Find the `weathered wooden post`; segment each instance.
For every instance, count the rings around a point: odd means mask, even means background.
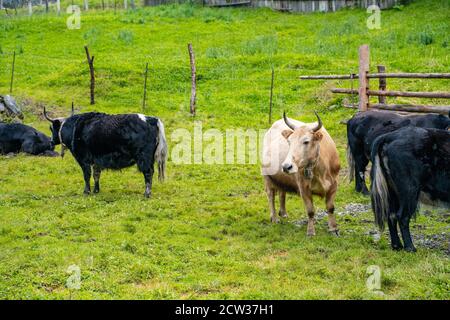
[[[3,0],[0,0],[0,10],[3,10]]]
[[[368,93],[369,87],[369,82],[368,75],[370,67],[370,51],[368,45],[362,45],[359,49],[359,111],[367,111],[369,103],[369,97]]]
[[[124,10],[127,10],[128,5],[127,0],[124,0]]]
[[[60,4],[60,0],[57,0],[56,5],[57,3],[57,14],[60,15],[61,5]]]
[[[190,113],[195,116],[196,110],[196,74],[195,57],[192,45],[190,42],[188,45],[189,57],[190,57],[191,73],[191,90],[190,109]]]
[[[88,64],[89,64],[90,74],[90,104],[93,105],[95,104],[95,99],[94,95],[95,87],[95,83],[94,64],[93,66],[94,60],[94,56],[91,57],[87,46],[84,46],[85,50]]]
[[[147,61],[146,66],[144,78],[144,88],[143,101],[143,105],[142,110],[145,115],[146,103],[147,86],[148,68],[148,63]]]
[[[385,77],[380,77],[379,80],[379,90],[381,91],[385,91],[387,87],[387,81]],[[386,69],[385,66],[381,65],[378,65],[377,68],[378,73],[386,73]],[[386,97],[384,96],[378,96],[379,103],[381,104],[385,104],[386,102]]]
[[[15,65],[15,60],[16,54],[14,50],[13,55],[12,68],[11,73],[10,90],[10,94],[12,94],[13,88],[14,75]]]
[[[33,11],[32,6],[32,1],[30,0],[28,0],[28,12],[29,16],[32,16],[32,9]]]
[[[49,9],[49,7],[48,0],[45,0],[45,9],[46,7],[45,12],[48,13]]]
[[[271,82],[270,97],[269,114],[269,125],[272,124],[272,112],[273,100],[273,96],[274,78],[274,69],[272,66]]]
[[[84,7],[85,11],[88,11],[89,9],[89,5],[88,0],[84,0]]]
[[[135,1],[134,0],[130,0],[130,4],[133,11],[135,8]]]

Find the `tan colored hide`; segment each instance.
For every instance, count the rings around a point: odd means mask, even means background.
[[[282,169],[282,164],[285,160],[289,152],[289,145],[282,133],[286,130],[292,131],[285,123],[283,119],[275,122],[266,134],[264,138],[263,149],[263,154],[262,175],[264,176],[272,222],[278,222],[275,210],[274,196],[277,191],[280,195],[280,208],[279,215],[283,217],[287,217],[285,206],[285,200],[286,192],[291,192],[299,194],[303,200],[309,217],[308,228],[308,235],[314,235],[314,214],[315,210],[312,201],[312,195],[315,194],[321,197],[325,197],[327,210],[329,215],[329,231],[337,232],[337,227],[334,215],[334,199],[337,188],[337,180],[340,167],[338,154],[335,143],[323,126],[319,131],[322,135],[322,140],[315,142],[320,144],[320,147],[316,165],[312,168],[312,179],[305,176],[305,172],[304,168],[299,168],[298,172],[291,174],[284,173]],[[310,132],[318,123],[313,123],[307,124],[293,119],[289,119],[297,128],[295,132],[297,136],[301,136],[303,132]]]

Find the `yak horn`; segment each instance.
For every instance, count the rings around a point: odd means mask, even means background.
[[[74,114],[74,103],[72,100],[71,114],[70,116],[73,116]]]
[[[290,122],[290,121],[286,116],[286,112],[283,112],[283,118],[285,123],[288,127],[294,131],[296,130],[296,126]]]
[[[315,110],[314,112],[318,120],[318,125],[314,128],[311,130],[314,132],[316,132],[322,128],[323,124],[321,119]]]
[[[44,113],[43,111],[44,116],[48,121],[53,122],[54,122],[54,119],[50,118],[47,114],[45,106],[44,109]]]

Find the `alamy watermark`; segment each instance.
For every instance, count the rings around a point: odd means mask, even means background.
[[[380,295],[384,295],[384,294],[381,290],[381,268],[377,265],[372,265],[367,268],[366,273],[368,277],[366,281],[366,286],[369,291],[369,292]]]
[[[67,268],[66,272],[70,274],[70,275],[67,279],[66,283],[66,287],[71,290],[79,290],[81,287],[81,270],[79,266],[77,265],[71,265]]]
[[[371,15],[367,18],[367,20],[366,24],[368,29],[371,30],[377,29],[377,30],[381,29],[381,10],[379,6],[377,5],[372,5],[367,8],[367,13]]]
[[[66,12],[69,16],[66,21],[67,28],[71,30],[76,30],[81,28],[81,10],[79,6],[77,5],[70,5],[69,7],[68,5]]]

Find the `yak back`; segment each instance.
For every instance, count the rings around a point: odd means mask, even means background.
[[[348,133],[351,132],[351,135],[364,142],[364,151],[369,158],[371,147],[375,139],[380,136],[408,126],[412,126],[426,128],[447,129],[450,125],[450,118],[442,115],[431,114],[423,115],[415,115],[403,116],[391,112],[375,111],[368,111],[356,114],[353,118],[348,121],[347,126]]]

